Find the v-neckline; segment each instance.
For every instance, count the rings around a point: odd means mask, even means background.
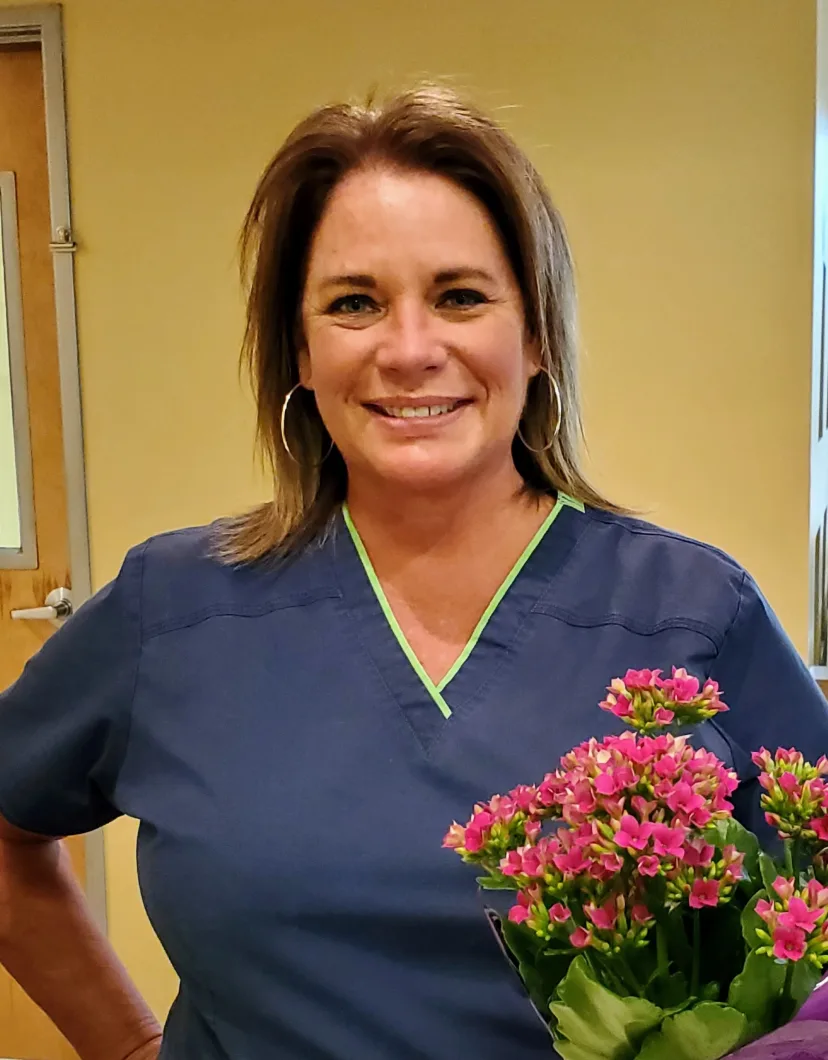
[[[563,509],[568,507],[584,513],[583,503],[559,491],[553,508],[520,555],[494,594],[464,647],[444,677],[436,683],[428,674],[407,639],[392,609],[346,503],[342,507],[343,518],[353,545],[376,600],[379,605],[388,627],[426,692],[436,705],[445,719],[451,718],[453,712],[443,694],[448,685],[456,678],[472,655],[480,639],[507,593],[546,536]]]

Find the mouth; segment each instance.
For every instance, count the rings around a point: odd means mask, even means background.
[[[367,402],[363,405],[368,410],[385,418],[410,421],[421,421],[435,419],[447,416],[465,406],[471,404],[471,399],[462,399],[436,398],[423,400],[420,404],[388,402]]]

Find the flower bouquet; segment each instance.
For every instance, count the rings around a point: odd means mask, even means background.
[[[626,722],[631,731],[585,742],[561,758],[560,767],[534,786],[522,786],[477,805],[467,825],[452,824],[443,842],[480,871],[478,882],[485,889],[516,892],[508,915],[487,912],[562,1060],[717,1060],[745,1046],[744,1059],[828,1057],[828,1013],[787,1028],[816,987],[828,958],[828,784],[828,758],[810,765],[797,750],[756,751],[765,817],[781,838],[779,858],[761,850],[757,838],[734,818],[730,799],[738,777],[708,750],[693,747],[687,730],[727,710],[715,681],[700,682],[680,668],[665,679],[659,670],[628,671],[624,678],[613,680],[600,707]],[[771,1041],[780,1035],[788,1043],[811,1043],[775,1052]],[[767,1036],[767,1053],[750,1043]]]

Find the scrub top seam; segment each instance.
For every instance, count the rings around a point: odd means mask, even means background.
[[[278,611],[307,606],[333,599],[341,599],[342,593],[332,590],[320,590],[319,592],[298,595],[294,598],[287,598],[259,605],[241,606],[214,605],[175,619],[170,619],[157,622],[146,628],[144,638],[145,642],[170,632],[191,627],[216,617],[251,618],[261,618]]]
[[[138,551],[139,566],[138,575],[137,610],[138,642],[131,692],[118,755],[118,763],[111,776],[111,791],[102,793],[114,811],[118,814],[124,813],[114,802],[119,779],[123,771],[129,753],[141,667],[143,658],[144,636],[143,624],[144,612],[143,600],[144,592],[144,580],[146,568],[146,558],[149,542],[145,542]]]
[[[552,604],[540,602],[532,608],[533,613],[540,614],[579,628],[593,628],[599,626],[618,625],[637,635],[644,636],[652,636],[670,629],[682,629],[702,635],[711,642],[717,653],[721,651],[723,636],[721,631],[699,620],[679,617],[663,620],[657,623],[645,625],[624,615],[615,613],[593,616],[580,616]]]

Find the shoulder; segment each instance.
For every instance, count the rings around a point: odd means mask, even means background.
[[[749,575],[735,559],[716,547],[639,519],[589,508],[583,513],[584,529],[561,578],[560,590],[573,614],[591,622],[618,621],[647,633],[673,625],[684,625],[708,634],[719,644],[738,613],[742,594]]]
[[[141,615],[141,625],[144,637],[220,615],[257,616],[282,608],[299,606],[338,595],[332,576],[325,546],[312,546],[299,555],[283,562],[263,562],[253,565],[232,565],[216,555],[216,523],[168,531],[154,536],[129,549],[118,579],[127,581]]]

